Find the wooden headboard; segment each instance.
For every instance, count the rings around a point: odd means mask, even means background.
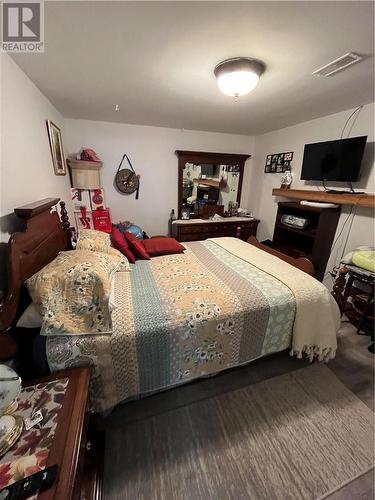
[[[54,259],[59,252],[70,248],[70,226],[64,202],[60,202],[61,221],[57,211],[52,209],[59,203],[59,198],[48,198],[15,209],[14,211],[17,216],[24,220],[26,226],[25,231],[12,234],[9,242],[8,289],[6,297],[0,304],[0,337],[6,335],[15,320],[23,282],[30,277]]]

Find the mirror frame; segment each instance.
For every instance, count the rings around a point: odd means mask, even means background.
[[[238,165],[240,170],[239,173],[239,180],[237,198],[236,202],[240,205],[245,162],[252,156],[247,154],[236,154],[226,153],[206,152],[196,151],[176,150],[175,152],[178,157],[178,205],[177,210],[179,220],[181,217],[183,186],[183,171],[186,163],[194,163],[198,165],[208,163],[223,165]]]

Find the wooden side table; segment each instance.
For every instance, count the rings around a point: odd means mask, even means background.
[[[340,268],[332,293],[339,305],[342,315],[346,310],[347,304],[349,297],[364,297],[362,312],[356,312],[354,319],[357,321],[357,332],[360,333],[364,322],[371,312],[371,308],[374,302],[375,278],[374,274],[361,269],[353,265],[345,265]],[[362,287],[357,287],[359,283]]]
[[[89,386],[91,371],[89,367],[77,368],[55,373],[36,381],[38,383],[44,381],[50,381],[66,377],[70,378],[63,405],[59,415],[55,439],[48,460],[47,465],[57,464],[59,468],[58,478],[52,487],[41,494],[37,499],[44,500],[93,499],[98,500],[102,498],[102,486],[104,455],[104,436],[101,440],[97,435],[89,437]]]

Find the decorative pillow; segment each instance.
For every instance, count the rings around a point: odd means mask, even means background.
[[[375,250],[371,249],[373,250],[356,250],[353,252],[353,256],[352,258],[353,264],[359,267],[369,271],[373,273],[375,272]]]
[[[109,300],[111,289],[111,278],[113,274],[121,265],[123,259],[121,254],[114,255],[86,250],[73,250],[75,251],[62,252],[50,263],[26,281],[27,288],[33,301],[43,318],[41,330],[41,335],[75,335],[112,333],[112,324],[109,305]]]
[[[77,250],[88,250],[98,252],[100,252],[123,257],[123,262],[120,270],[123,271],[130,270],[128,259],[120,252],[116,249],[111,246],[111,238],[109,234],[101,231],[91,230],[87,229],[85,230],[81,230],[77,241]]]
[[[159,238],[157,237],[142,241],[143,245],[146,251],[151,257],[172,254],[181,253],[185,251],[185,247],[183,246],[173,238],[167,237],[163,237]]]
[[[135,257],[129,246],[128,242],[124,235],[117,227],[113,226],[112,228],[111,239],[113,246],[124,255],[130,263],[135,264]]]
[[[124,234],[124,235],[129,244],[130,248],[135,255],[137,259],[150,260],[150,257],[144,247],[142,242],[135,236],[131,233],[127,231]]]
[[[37,328],[41,328],[43,322],[43,318],[37,308],[32,301],[22,314],[16,324],[17,329],[18,328],[33,329]],[[115,298],[115,273],[112,273],[111,280],[111,289],[109,299],[109,309],[111,313],[116,307]]]

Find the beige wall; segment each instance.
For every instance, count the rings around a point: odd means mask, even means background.
[[[7,54],[1,52],[0,56],[1,72],[1,127],[0,184],[0,223],[1,241],[7,241],[12,230],[12,217],[9,216],[15,207],[47,197],[59,197],[66,200],[69,195],[69,176],[58,176],[54,174],[45,120],[50,119],[63,129],[63,117]]]
[[[300,176],[305,143],[310,143],[336,139],[340,137],[344,125],[353,110],[343,112],[323,117],[262,135],[255,138],[255,151],[250,180],[250,191],[248,201],[248,208],[261,219],[258,232],[259,240],[272,239],[273,231],[277,209],[277,201],[283,201],[272,196],[272,188],[280,186],[281,174],[264,174],[266,156],[271,153],[294,151],[292,170],[294,178],[292,187],[296,189],[322,189],[321,183],[316,183],[301,181]],[[368,135],[368,141],[362,166],[361,181],[352,185],[357,190],[371,192],[375,192],[374,159],[374,125],[375,107],[373,103],[364,107],[356,120],[350,136]],[[359,245],[374,245],[374,222],[372,210],[360,208],[356,212],[346,246],[347,252]],[[348,232],[347,225],[331,256],[327,269],[331,269],[340,259]],[[336,235],[338,235],[349,213],[350,207],[344,207],[340,218]],[[347,189],[346,184],[332,183],[328,187]],[[352,120],[346,130],[346,132],[351,128]],[[331,283],[328,278],[327,285]]]
[[[179,149],[253,154],[254,144],[253,138],[247,136],[143,126],[81,120],[65,119],[65,138],[68,153],[75,153],[82,147],[92,147],[103,160],[102,177],[107,203],[111,210],[113,221],[130,220],[141,226],[149,235],[166,234],[169,215],[172,208],[177,209],[177,158],[174,151]],[[123,153],[127,153],[137,173],[141,175],[139,200],[135,200],[135,195],[125,195],[118,193],[113,184],[115,174]],[[249,196],[249,179],[252,160],[246,162],[242,196],[242,200],[247,200]]]

